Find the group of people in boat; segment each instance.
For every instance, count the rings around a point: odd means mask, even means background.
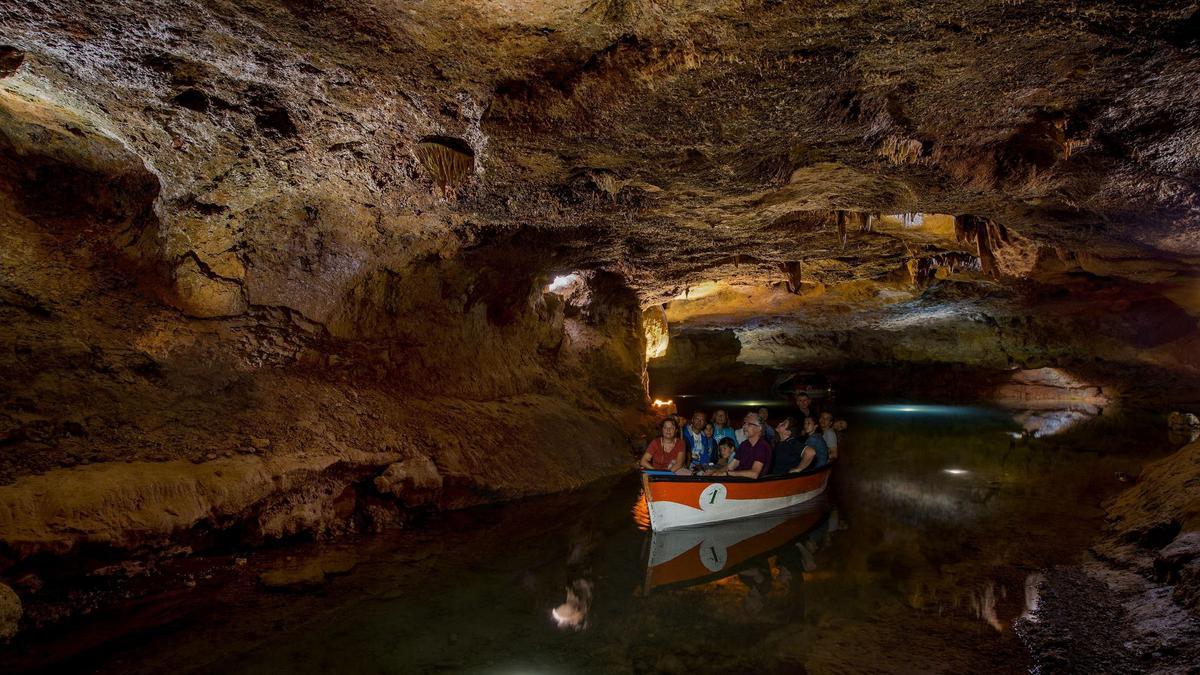
[[[806,391],[795,396],[795,409],[772,427],[768,409],[764,406],[746,413],[739,428],[733,428],[725,409],[714,410],[710,418],[704,411],[694,411],[688,421],[677,415],[671,415],[660,421],[658,437],[650,441],[639,465],[646,470],[668,471],[679,475],[733,476],[756,479],[761,477],[816,470],[837,458],[839,438],[831,410],[818,411]]]

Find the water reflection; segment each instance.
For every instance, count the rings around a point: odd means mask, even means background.
[[[566,589],[566,601],[551,611],[551,615],[560,628],[578,630],[583,630],[587,625],[587,616],[592,596],[593,585],[591,581],[584,579],[576,579]]]
[[[1020,412],[1014,415],[1014,419],[1022,428],[1025,434],[1034,438],[1050,436],[1062,433],[1094,418],[1100,413],[1099,409],[1093,406],[1080,406],[1076,407],[1054,410],[1033,410]]]
[[[270,595],[240,585],[170,598],[181,606],[143,616],[106,617],[90,636],[79,630],[30,651],[26,662],[61,671],[135,674],[377,672],[894,672],[1029,672],[1013,623],[1037,620],[1040,569],[1078,560],[1102,525],[1099,503],[1121,486],[1113,477],[1169,450],[1161,415],[1142,425],[1105,413],[1050,438],[1010,439],[1020,429],[1008,411],[996,410],[946,414],[863,412],[852,418],[827,501],[801,511],[689,530],[650,533],[636,479],[500,508],[441,515],[430,524],[360,543],[355,571],[330,580],[318,594]],[[145,628],[161,616],[186,616],[186,621]]]
[[[826,499],[800,509],[709,526],[651,533],[644,588],[647,593],[657,588],[679,585],[691,585],[725,577],[735,573],[752,589],[757,589],[770,582],[771,573],[764,574],[752,564],[777,549],[791,544],[826,520],[832,510]]]

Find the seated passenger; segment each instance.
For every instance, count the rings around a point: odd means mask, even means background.
[[[660,422],[660,437],[653,439],[649,444],[641,460],[640,465],[642,469],[651,470],[662,470],[674,472],[680,469],[684,465],[685,447],[678,437],[678,428],[675,421],[671,416]]]
[[[684,428],[683,437],[690,459],[690,465],[693,470],[699,470],[713,463],[715,452],[715,445],[712,435],[705,433],[706,417],[702,411],[695,411],[692,416],[690,424]]]
[[[753,478],[757,479],[768,471],[771,465],[772,450],[762,435],[761,423],[755,414],[749,414],[744,426],[748,437],[738,448],[734,459],[725,470],[717,472],[713,475],[719,475]]]
[[[719,442],[721,438],[728,438],[734,441],[736,446],[736,432],[730,425],[727,413],[724,409],[719,409],[713,412],[712,418],[713,436]]]
[[[716,457],[714,461],[714,465],[701,475],[716,475],[728,469],[735,456],[735,444],[734,440],[728,437],[722,437],[718,443]]]
[[[774,428],[768,423],[769,412],[766,407],[760,407],[758,410],[759,421],[761,422],[763,431],[763,436],[773,449],[779,441]]]
[[[752,411],[747,413],[743,419],[743,424],[735,433],[735,441],[737,442],[738,446],[747,439],[748,435],[747,428],[750,420],[760,421],[756,412]]]
[[[834,421],[832,413],[827,411],[821,413],[819,419],[819,425],[824,440],[828,449],[829,460],[838,458],[838,436],[837,432],[834,428]]]
[[[807,417],[817,417],[816,410],[808,393],[800,390],[796,395],[795,399],[796,411],[796,415],[797,420],[802,420]]]
[[[818,431],[817,423],[811,416],[804,419],[804,432],[806,438],[802,452],[802,457],[799,465],[789,471],[791,473],[796,473],[807,470],[820,468],[828,464],[829,460],[828,449],[822,436]]]
[[[772,470],[772,475],[779,475],[787,473],[801,464],[805,444],[803,440],[797,437],[795,433],[800,425],[794,417],[789,416],[779,423],[776,430],[780,440],[774,450]]]

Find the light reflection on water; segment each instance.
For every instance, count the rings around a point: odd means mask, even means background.
[[[318,595],[262,595],[237,587],[210,593],[212,605],[191,609],[186,622],[159,627],[155,635],[84,653],[76,664],[101,672],[143,673],[392,672],[638,672],[658,670],[705,672],[857,672],[876,671],[1027,672],[1012,623],[1036,615],[1039,571],[1077,558],[1099,530],[1101,498],[1115,490],[1114,471],[1136,473],[1139,463],[1167,451],[1165,432],[1100,415],[1047,439],[1024,436],[1009,412],[906,404],[923,412],[853,409],[825,510],[660,536],[650,534],[637,479],[501,508],[446,515],[426,530],[391,534],[359,545],[360,563],[351,574],[331,580]]]

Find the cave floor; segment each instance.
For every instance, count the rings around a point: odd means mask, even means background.
[[[5,672],[67,670],[107,673],[428,672],[749,672],[1067,672],[1110,663],[1127,672],[1143,669],[1125,627],[1122,605],[1082,565],[1101,526],[1103,500],[1124,487],[1118,478],[1173,449],[1165,430],[1140,417],[1109,412],[1098,416],[1010,411],[906,404],[853,408],[829,501],[790,520],[798,533],[695,580],[661,585],[663,568],[646,571],[652,536],[638,524],[639,484],[632,476],[573,493],[434,516],[422,527],[328,543],[298,543],[266,550],[170,561],[129,574],[160,590],[47,631],[27,635],[0,656]],[[1097,637],[1085,643],[1070,640],[1071,632]],[[1054,414],[1071,424],[1046,426]]]

